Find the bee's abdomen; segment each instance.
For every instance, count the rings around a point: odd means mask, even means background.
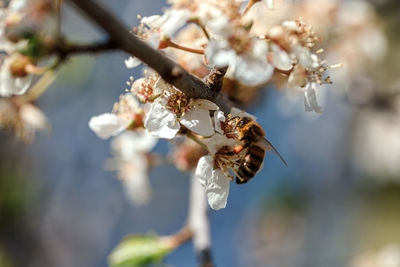
[[[236,177],[236,183],[239,184],[245,183],[249,181],[250,179],[254,177],[259,170],[262,164],[265,155],[265,151],[262,147],[255,145],[251,145],[248,149],[248,150],[241,163],[238,170],[238,177]]]

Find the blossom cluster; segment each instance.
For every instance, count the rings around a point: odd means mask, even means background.
[[[106,113],[90,118],[89,127],[101,138],[106,139],[116,135],[111,144],[115,158],[108,160],[106,165],[108,169],[117,171],[121,180],[126,184],[129,195],[136,204],[144,203],[149,200],[149,184],[147,174],[151,159],[149,153],[159,138],[172,139],[180,135],[187,135],[201,145],[204,151],[200,151],[196,146],[186,145],[177,150],[176,157],[177,166],[184,170],[194,168],[197,163],[196,175],[205,187],[210,206],[215,209],[225,208],[229,191],[229,182],[234,179],[232,173],[237,173],[239,165],[245,154],[234,152],[235,147],[243,144],[236,139],[231,137],[224,131],[226,120],[224,113],[210,100],[188,98],[176,88],[163,81],[158,75],[153,73],[152,75],[148,74],[143,78],[132,83],[132,91],[121,96],[119,101],[114,106],[112,113]],[[230,116],[252,116],[233,107]],[[143,100],[144,93],[148,97],[145,105],[141,106],[134,96]],[[190,161],[189,154],[196,154]],[[204,152],[208,151],[208,155],[204,156]]]
[[[260,25],[260,19],[254,10],[262,6],[269,9],[275,8],[273,1],[239,0],[171,0],[169,7],[163,10],[163,14],[144,17],[138,16],[141,24],[131,32],[153,48],[166,53],[190,73],[206,81],[214,71],[220,71],[223,80],[221,88],[212,88],[219,92],[221,99],[228,98],[235,105],[243,107],[255,101],[258,92],[269,83],[275,82],[278,74],[288,87],[295,88],[303,92],[305,110],[320,113],[322,109],[317,100],[317,93],[319,85],[332,83],[326,73],[330,67],[320,57],[322,50],[317,48],[320,41],[312,27],[302,20],[283,20],[278,23]],[[140,79],[129,78],[127,92],[121,96],[111,112],[90,118],[89,127],[101,138],[113,138],[112,150],[115,157],[106,162],[106,168],[117,171],[134,203],[145,203],[149,198],[150,189],[147,175],[148,169],[157,162],[150,152],[159,138],[171,140],[186,137],[196,142],[189,145],[187,141],[181,141],[176,149],[177,167],[186,170],[196,170],[196,175],[205,187],[210,205],[214,210],[225,207],[229,189],[229,182],[238,171],[238,167],[245,156],[247,148],[236,150],[235,146],[247,145],[224,132],[227,114],[223,112],[217,104],[209,100],[190,98],[182,91],[162,79],[159,74],[147,69]],[[4,97],[4,110],[14,109],[13,118],[9,117],[10,112],[0,112],[0,125],[4,127],[23,125],[23,131],[49,128],[45,117],[32,103],[44,91],[43,84],[48,85],[53,80],[49,72],[54,68],[38,66],[40,61],[58,49],[57,42],[62,43],[62,38],[57,38],[57,27],[53,2],[48,0],[36,0],[32,1],[12,0],[2,11],[0,33],[5,56],[0,68],[0,95]],[[125,60],[126,68],[133,68],[141,64],[137,58],[130,57]],[[30,90],[32,75],[43,75],[44,82],[37,82]],[[232,110],[230,116],[254,118],[249,114]],[[22,111],[35,109],[35,118],[31,118]],[[56,66],[64,59],[61,53],[52,66]],[[182,155],[197,155],[186,161]],[[257,31],[252,27],[257,24]]]
[[[39,62],[47,55],[46,47],[52,42],[50,37],[55,35],[55,15],[51,1],[45,0],[11,0],[7,5],[3,3],[0,9],[0,48],[1,52],[0,61],[0,128],[10,131],[22,140],[26,142],[32,142],[36,130],[49,130],[49,124],[43,112],[32,103],[42,94],[44,84],[49,85],[54,79],[52,73],[46,73],[50,69],[45,67],[39,66]],[[35,75],[41,76],[44,75],[41,85],[36,87],[36,89],[28,91],[31,87],[34,80]]]
[[[321,108],[317,101],[317,90],[319,85],[331,82],[326,72],[329,68],[319,56],[322,50],[316,50],[317,43],[321,40],[315,35],[312,27],[301,20],[284,21],[276,25],[266,25],[262,34],[255,34],[252,30],[255,18],[251,11],[257,5],[265,5],[268,9],[273,7],[273,1],[245,1],[215,0],[199,1],[172,0],[170,7],[164,10],[163,14],[146,17],[138,16],[141,24],[131,31],[151,46],[167,53],[189,72],[205,80],[213,70],[227,69],[221,91],[222,95],[236,101],[239,94],[248,95],[253,90],[259,90],[269,82],[273,82],[273,76],[278,74],[285,78],[289,87],[301,88],[304,93],[305,111],[322,112]],[[190,145],[185,141],[176,149],[175,156],[177,167],[184,170],[195,169],[196,176],[204,187],[211,208],[220,209],[226,206],[230,183],[237,175],[239,166],[243,162],[247,149],[246,144],[225,132],[224,126],[227,122],[227,115],[215,103],[205,99],[190,98],[177,88],[166,82],[156,73],[149,69],[145,69],[143,78],[135,79],[131,77],[127,83],[129,88],[114,107],[112,112],[93,117],[89,123],[90,128],[102,139],[117,136],[112,142],[112,148],[117,158],[108,161],[108,168],[117,170],[121,179],[127,184],[144,184],[144,190],[138,189],[136,193],[130,189],[127,189],[134,194],[143,196],[135,202],[143,202],[149,198],[142,193],[148,191],[148,182],[144,182],[149,166],[153,165],[150,151],[154,144],[137,149],[131,144],[140,142],[147,143],[147,138],[177,139],[184,137],[196,141]],[[254,116],[234,108],[230,112],[229,117],[245,117],[255,120]],[[127,68],[133,68],[141,64],[137,58],[130,57],[124,61]],[[125,146],[138,155],[122,161]],[[187,160],[181,155],[197,155]],[[240,100],[235,102],[240,105],[249,103]],[[143,182],[127,182],[132,178]],[[245,148],[237,151],[237,147]],[[194,153],[186,153],[192,149]]]

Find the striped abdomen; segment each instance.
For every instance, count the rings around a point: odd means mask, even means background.
[[[240,165],[237,173],[236,182],[238,184],[246,183],[247,182],[256,175],[256,174],[260,169],[262,165],[264,159],[265,153],[265,149],[257,145],[250,145],[248,148],[247,152],[242,161]]]

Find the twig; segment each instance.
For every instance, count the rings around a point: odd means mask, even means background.
[[[173,42],[169,40],[168,42],[168,46],[174,48],[182,50],[188,52],[199,54],[203,55],[204,53],[204,49],[198,49],[186,47]]]
[[[188,224],[193,233],[193,241],[199,264],[200,267],[209,267],[213,266],[211,254],[211,242],[209,226],[209,220],[207,214],[208,207],[207,205],[205,192],[203,187],[193,173],[191,181],[190,196],[189,209]]]
[[[64,43],[64,41],[60,40],[52,49],[55,51],[53,52],[57,54],[62,58],[64,58],[68,56],[76,54],[93,53],[100,53],[112,50],[116,50],[118,47],[115,42],[109,40],[92,44],[72,44]]]
[[[121,49],[137,58],[155,70],[164,80],[178,88],[189,97],[207,99],[215,102],[217,95],[214,91],[209,88],[206,84],[196,77],[192,75],[185,70],[178,64],[159,51],[154,49],[138,38],[128,32],[126,27],[108,11],[103,7],[91,0],[69,0],[72,2],[109,35],[110,39]]]
[[[212,69],[210,73],[204,80],[207,86],[212,90],[217,93],[219,93],[222,88],[223,82],[223,80],[227,71],[228,67],[222,67],[224,68]]]

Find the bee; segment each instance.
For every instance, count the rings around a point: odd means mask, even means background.
[[[242,117],[236,116],[228,118],[223,127],[225,134],[228,138],[234,138],[242,142],[244,145],[239,145],[234,148],[234,153],[237,154],[244,150],[244,155],[240,161],[239,166],[236,172],[236,183],[241,184],[246,183],[252,179],[258,172],[260,170],[263,163],[266,152],[273,151],[287,167],[287,163],[275,148],[265,137],[265,133],[262,127],[250,117]]]

